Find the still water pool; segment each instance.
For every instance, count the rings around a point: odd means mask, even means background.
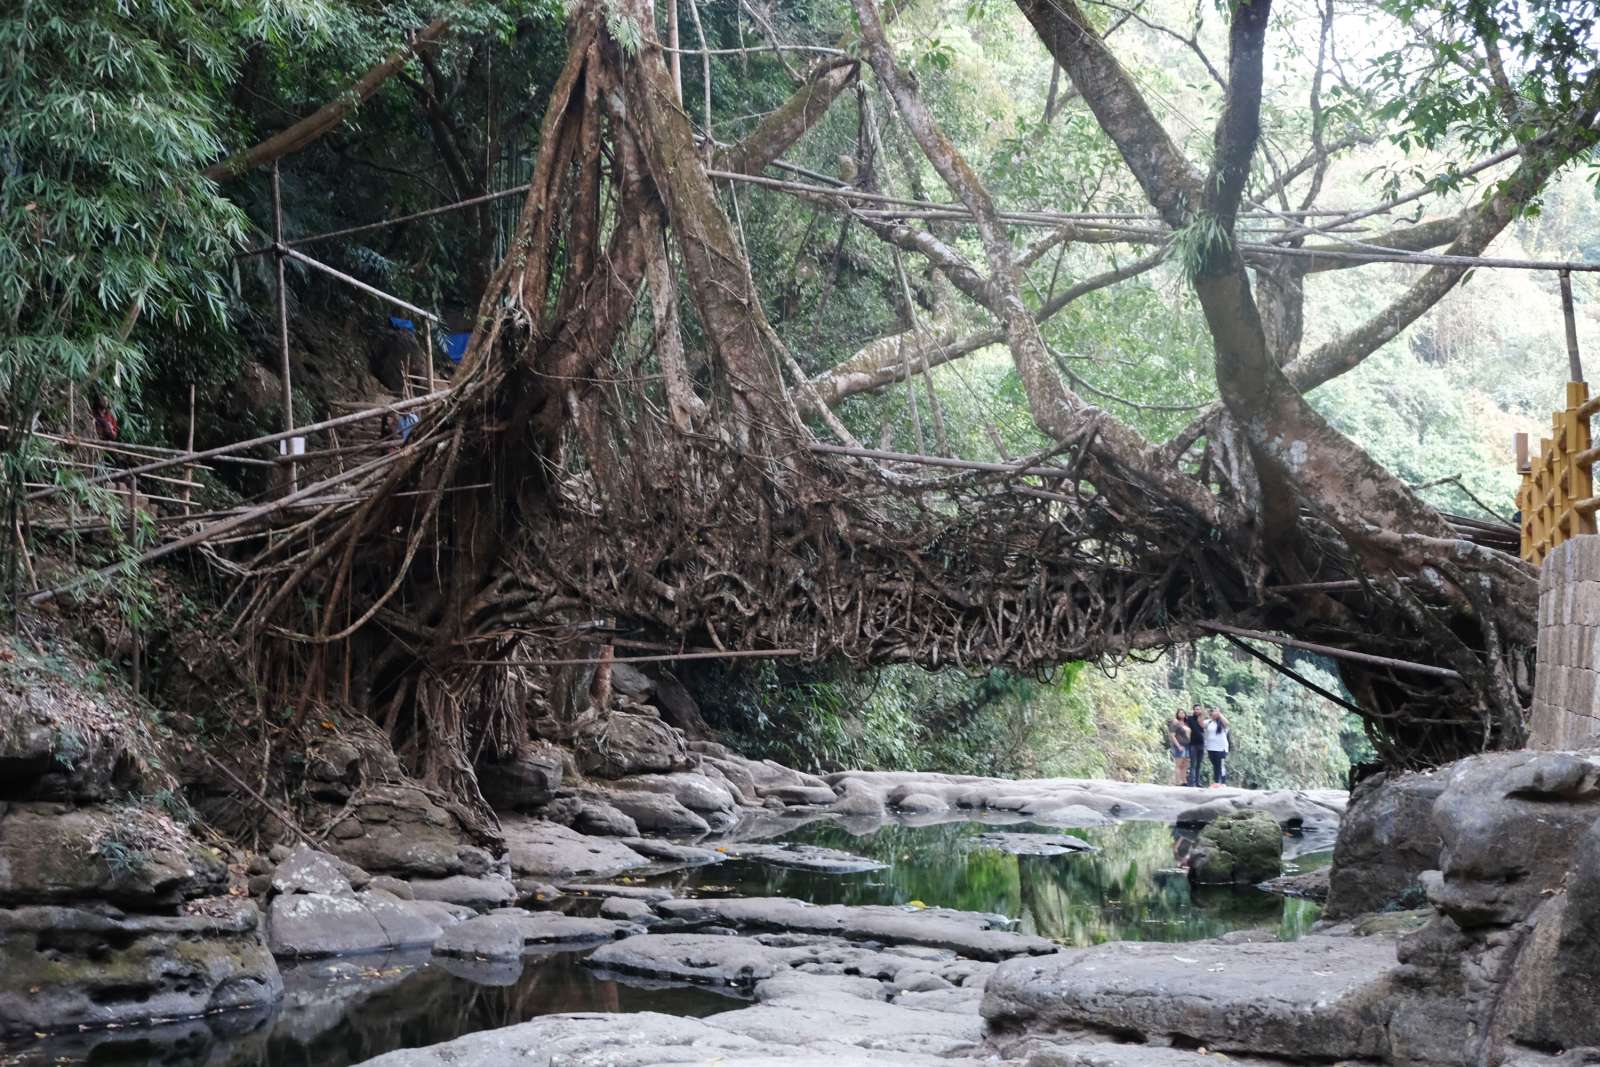
[[[1300,936],[1320,913],[1317,905],[1252,891],[1191,893],[1182,866],[1194,836],[1163,824],[1134,822],[1071,832],[1097,846],[1098,851],[1051,857],[1011,855],[980,847],[978,835],[998,827],[969,822],[916,827],[894,824],[857,834],[834,822],[800,825],[778,839],[853,852],[888,864],[884,869],[848,875],[821,874],[737,861],[631,880],[670,887],[680,896],[790,896],[822,904],[921,904],[997,913],[1015,919],[1019,930],[1078,946],[1116,940],[1186,941],[1214,937],[1236,929],[1272,927],[1285,939]],[[713,990],[607,977],[587,967],[580,952],[528,957],[509,968],[435,960],[425,952],[397,956],[316,961],[285,967],[286,999],[272,1012],[227,1015],[163,1026],[69,1035],[0,1048],[0,1067],[71,1064],[131,1067],[344,1067],[394,1049],[421,1046],[555,1012],[654,1012],[700,1017],[739,1006],[743,1001]],[[1327,864],[1326,852],[1309,852],[1294,859],[1299,870]],[[1007,832],[1060,832],[1024,824],[1003,826]]]
[[[1299,937],[1321,913],[1317,904],[1252,891],[1210,890],[1192,893],[1183,866],[1196,834],[1160,823],[1126,822],[1102,828],[1069,831],[1099,848],[1097,852],[1055,856],[1014,856],[982,847],[978,838],[988,831],[1060,833],[1057,829],[1023,824],[996,826],[971,821],[916,827],[891,823],[859,837],[837,823],[811,823],[781,838],[858,854],[890,865],[882,870],[846,875],[821,874],[734,860],[648,880],[684,896],[789,896],[820,904],[920,904],[1002,914],[1019,921],[1018,930],[1077,946],[1117,940],[1181,941],[1211,938],[1237,929],[1276,927],[1283,938]],[[1330,852],[1300,853],[1290,865],[1306,871],[1329,863]]]

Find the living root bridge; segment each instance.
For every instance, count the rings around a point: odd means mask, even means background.
[[[340,689],[386,730],[414,771],[453,795],[475,800],[473,759],[526,742],[531,707],[558,720],[585,710],[586,680],[514,663],[590,656],[595,633],[623,630],[725,650],[799,649],[815,659],[1029,670],[1159,648],[1203,635],[1205,622],[1281,630],[1311,641],[1443,664],[1457,676],[1408,674],[1370,661],[1344,669],[1377,741],[1394,761],[1427,762],[1519,738],[1532,648],[1527,571],[1488,550],[1423,532],[1361,531],[1288,483],[1293,536],[1263,540],[1262,493],[1249,446],[1226,419],[1193,465],[1181,466],[1060,382],[1019,297],[998,213],[905,82],[895,88],[896,105],[982,229],[991,272],[979,294],[999,319],[1049,450],[1010,469],[912,473],[858,450],[815,396],[765,317],[736,228],[725,213],[661,52],[647,41],[629,56],[609,34],[599,0],[575,8],[568,59],[550,97],[537,162],[510,254],[495,272],[450,394],[425,414],[405,449],[347,487],[363,503],[292,520],[245,566],[245,615],[266,679],[298,706]],[[755,172],[777,157],[859,72],[829,59],[801,89],[806,105],[782,108],[723,164]],[[869,5],[862,20],[879,79],[892,82],[896,69]],[[801,410],[826,421],[845,444],[823,450]],[[683,343],[684,316],[692,318],[705,351],[692,362]],[[623,15],[652,26],[644,0],[626,0]]]

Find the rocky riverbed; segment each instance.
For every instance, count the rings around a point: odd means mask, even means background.
[[[885,1063],[1196,1067],[1218,1051],[1245,1065],[1353,1061],[1417,1065],[1543,1065],[1600,1040],[1600,755],[1508,753],[1478,757],[1430,774],[1373,778],[1356,793],[1206,790],[1076,780],[1009,781],[938,775],[846,772],[819,778],[689,739],[644,707],[621,712],[601,743],[528,749],[483,775],[499,824],[486,832],[357,737],[332,735],[308,750],[301,823],[253,853],[207,837],[157,804],[161,774],[74,708],[32,702],[0,735],[0,1008],[6,1062],[429,1064]],[[1283,891],[1326,900],[1325,921],[1307,931],[1318,905],[1266,897],[1250,885],[1271,875]],[[1331,870],[1298,875],[1284,865],[1334,845]]]

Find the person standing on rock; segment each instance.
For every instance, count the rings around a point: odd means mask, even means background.
[[[1220,709],[1212,708],[1204,725],[1204,747],[1212,767],[1213,785],[1226,785],[1227,781],[1226,759],[1230,750],[1229,726]]]
[[[1175,710],[1171,719],[1167,724],[1167,734],[1169,754],[1174,764],[1174,785],[1188,785],[1190,772],[1190,731],[1180,710]]]
[[[1191,706],[1189,714],[1183,718],[1188,734],[1188,786],[1198,788],[1203,786],[1203,765],[1205,760],[1204,733],[1205,721],[1200,704],[1196,703]]]

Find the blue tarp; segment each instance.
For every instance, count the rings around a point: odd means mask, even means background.
[[[444,349],[449,359],[454,363],[460,363],[464,355],[471,335],[469,331],[463,331],[446,334],[444,338]]]
[[[391,315],[388,319],[390,326],[396,329],[415,332],[415,327],[412,320]]]

